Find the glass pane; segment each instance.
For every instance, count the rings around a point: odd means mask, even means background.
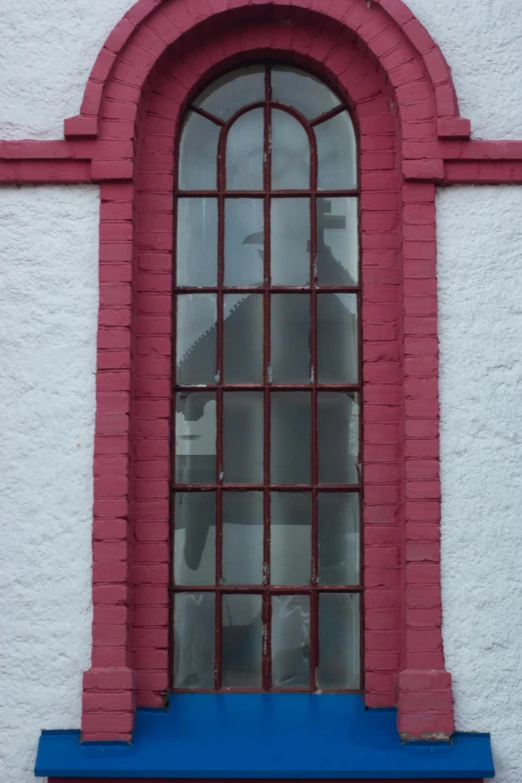
[[[307,285],[310,281],[310,203],[308,198],[273,198],[271,204],[271,276],[273,285]]]
[[[228,120],[236,111],[248,104],[264,100],[265,90],[265,71],[264,66],[252,66],[232,71],[216,80],[197,97],[193,104],[224,120]]]
[[[263,376],[263,299],[261,295],[247,294],[225,294],[224,299],[224,382],[229,383],[261,383]]]
[[[263,425],[264,417],[262,392],[225,392],[223,396],[224,417],[223,428],[223,480],[228,483],[263,483]]]
[[[235,594],[233,595],[223,595],[222,612],[222,683],[224,687],[261,687],[262,680],[262,596],[253,594]]]
[[[186,294],[177,296],[176,380],[179,385],[215,383],[216,379],[216,329],[217,317],[216,294]]]
[[[271,528],[270,539],[271,561],[271,583],[275,585],[306,585],[310,583],[311,575],[311,499],[309,493],[280,492],[272,492],[271,497]]]
[[[308,687],[310,679],[310,608],[308,596],[277,596],[272,598],[272,682],[274,687]]]
[[[181,286],[215,286],[217,282],[217,200],[213,198],[178,198],[177,203],[177,283]]]
[[[356,285],[358,280],[358,199],[354,197],[338,197],[334,198],[317,198],[317,276],[319,285],[341,285],[345,286]]]
[[[174,500],[174,577],[176,584],[185,585],[210,585],[215,583],[215,505],[216,499],[215,492],[176,492]]]
[[[258,285],[263,282],[264,224],[263,203],[262,199],[248,199],[238,198],[225,200],[225,260],[224,281],[226,286],[243,286]]]
[[[317,321],[318,379],[319,383],[357,383],[358,377],[358,336],[357,313],[357,298],[355,294],[341,294],[320,294],[317,298]]]
[[[359,483],[358,472],[359,428],[359,410],[357,394],[319,392],[318,397],[319,479],[320,483],[348,484],[355,484]]]
[[[310,189],[310,146],[308,136],[303,126],[291,115],[283,111],[275,109],[272,112],[272,188],[276,190],[285,189]]]
[[[274,383],[310,383],[310,296],[306,294],[276,294],[271,297],[271,355],[272,379]]]
[[[305,484],[310,482],[311,472],[310,462],[311,446],[310,430],[311,426],[310,395],[306,392],[272,392],[271,397],[271,482],[279,484]]]
[[[359,598],[358,594],[339,593],[321,594],[319,598],[319,664],[317,674],[317,686],[323,690],[334,689],[358,689],[360,685],[360,642],[359,619]]]
[[[318,493],[318,519],[319,583],[325,585],[357,585],[359,581],[359,564],[360,552],[359,529],[359,496],[355,493]]]
[[[179,188],[185,190],[215,190],[217,186],[217,164],[218,142],[221,127],[214,123],[194,112],[189,112],[185,122],[181,139],[179,158]]]
[[[271,74],[272,96],[273,100],[281,102],[294,108],[301,113],[308,119],[313,119],[339,105],[340,101],[335,94],[318,79],[300,70],[289,67],[276,66],[272,68]]]
[[[258,108],[250,111],[240,116],[229,129],[227,137],[226,150],[226,184],[228,190],[263,190],[264,130],[264,108]]]
[[[226,492],[222,494],[223,512],[223,549],[222,580],[224,584],[262,584],[263,580],[263,494],[259,492]]]
[[[207,392],[195,392],[176,394],[175,447],[176,452],[175,461],[175,481],[179,484],[212,484],[216,482],[216,403],[215,394]]]
[[[174,596],[174,683],[176,688],[210,689],[214,688],[214,649],[215,627],[215,597],[213,593],[179,593]]]
[[[345,111],[313,128],[316,134],[318,158],[318,188],[325,190],[350,190],[357,187],[357,152],[355,135],[353,126],[349,113]]]

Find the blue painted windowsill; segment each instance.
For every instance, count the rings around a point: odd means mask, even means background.
[[[359,694],[177,694],[172,696],[168,710],[138,709],[132,744],[106,743],[81,744],[79,731],[43,731],[40,739],[35,771],[36,776],[66,777],[145,778],[324,778],[337,779],[486,778],[494,775],[489,735],[456,733],[450,743],[401,743],[397,731],[395,710],[366,710]]]

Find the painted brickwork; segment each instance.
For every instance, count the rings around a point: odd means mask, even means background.
[[[168,684],[168,531],[170,311],[171,197],[174,135],[187,97],[207,78],[244,58],[267,54],[288,57],[329,80],[350,99],[360,132],[362,194],[365,518],[365,691],[368,706],[399,705],[399,729],[405,737],[446,736],[454,730],[451,679],[445,670],[441,636],[438,360],[435,217],[435,185],[461,183],[522,183],[522,142],[469,142],[470,122],[460,117],[450,72],[438,47],[400,0],[352,0],[339,6],[322,0],[282,8],[276,3],[252,8],[240,2],[183,5],[172,0],[140,0],[116,26],[99,55],[88,82],[80,115],[65,121],[66,141],[0,142],[0,183],[100,183],[100,293],[94,485],[93,562],[93,652],[91,669],[85,673],[82,728],[85,739],[125,739],[131,736],[135,704],[159,707]]]

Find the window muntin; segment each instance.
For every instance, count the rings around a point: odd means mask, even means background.
[[[177,240],[176,249],[173,510],[174,690],[358,690],[360,686],[360,388],[358,312],[360,308],[356,137],[346,106],[323,82],[288,66],[252,66],[231,72],[210,85],[191,105],[181,136],[176,190]],[[219,134],[194,121],[196,116],[212,124]]]

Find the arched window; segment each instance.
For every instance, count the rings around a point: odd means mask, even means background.
[[[302,71],[286,66],[255,65],[235,70],[216,80],[198,95],[188,110],[180,141],[175,196],[176,233],[175,268],[175,415],[173,487],[174,690],[358,690],[360,686],[360,397],[358,195],[356,139],[347,106],[328,86]]]

